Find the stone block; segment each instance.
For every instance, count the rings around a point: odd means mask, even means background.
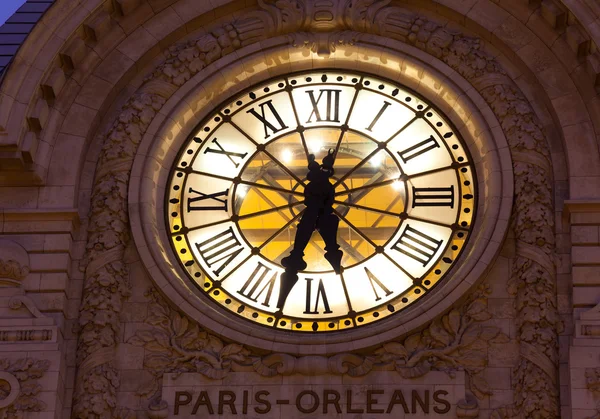
[[[86,20],[83,26],[87,41],[94,43],[101,39],[110,29],[113,24],[109,14],[106,11],[102,10],[96,13],[96,15]]]
[[[157,41],[144,27],[138,28],[119,45],[117,49],[122,53],[132,60],[135,61],[139,60],[142,56],[154,46],[156,45]]]
[[[600,287],[587,287],[577,286],[573,288],[573,304],[578,306],[585,305],[595,305],[600,303]]]
[[[95,75],[113,85],[120,81],[123,76],[134,67],[135,63],[133,60],[118,50],[112,50],[106,58],[96,69],[94,72]]]
[[[566,28],[565,35],[567,43],[575,54],[580,58],[585,56],[589,54],[590,48],[590,40],[586,33],[576,24],[572,24]]]
[[[44,188],[40,188],[39,195],[39,205],[48,208],[57,208],[72,207],[74,204],[75,186],[49,186]]]
[[[114,0],[113,3],[114,11],[121,16],[125,16],[130,14],[140,5],[140,0]]]
[[[579,246],[573,246],[571,255],[573,264],[600,264],[600,246],[591,246],[587,247]]]
[[[48,119],[49,114],[50,110],[47,103],[44,99],[40,98],[36,103],[27,118],[27,122],[30,130],[39,133],[45,126]]]
[[[71,236],[68,234],[49,234],[44,237],[44,250],[47,252],[58,252],[56,251],[68,252],[70,251],[71,243]]]
[[[28,296],[34,301],[37,307],[41,311],[55,311],[66,312],[67,306],[67,300],[66,296],[64,292],[50,292],[48,293],[42,293],[38,294],[34,293],[30,293]]]
[[[597,226],[573,226],[571,229],[571,240],[573,245],[582,244],[598,244],[600,240],[600,228]]]
[[[59,54],[59,57],[62,65],[62,69],[68,74],[77,68],[79,64],[83,61],[90,49],[81,38],[75,36],[69,43]]]
[[[164,9],[159,13],[144,23],[143,27],[157,40],[161,40],[167,37],[171,33],[184,26],[184,23],[182,19],[175,11],[172,7],[169,7]]]
[[[66,273],[45,273],[41,274],[40,285],[40,291],[66,291],[68,283],[68,277]]]
[[[572,273],[573,285],[600,285],[600,266],[575,266]]]
[[[70,265],[70,256],[66,253],[59,253],[55,254],[30,254],[30,266],[32,271],[43,272],[66,272]]]
[[[45,81],[41,84],[41,88],[44,99],[48,101],[53,101],[59,94],[66,82],[66,76],[64,72],[61,68],[57,67],[48,75]]]
[[[37,135],[33,132],[29,131],[24,135],[20,150],[23,157],[23,160],[27,163],[33,163],[35,158],[39,142]]]
[[[561,29],[565,26],[567,19],[567,12],[564,6],[557,1],[553,0],[543,0],[541,4],[541,14],[545,21],[553,28],[557,29]]]
[[[598,87],[600,84],[600,52],[596,52],[587,56],[586,61],[586,68],[588,72],[592,78],[595,86]]]
[[[112,84],[92,74],[87,79],[76,98],[76,102],[87,107],[98,110],[102,107],[107,97],[111,92],[113,88]]]
[[[86,136],[93,125],[94,121],[98,116],[96,110],[86,106],[74,102],[70,107],[62,125],[61,130],[62,133],[80,137],[86,137]]]

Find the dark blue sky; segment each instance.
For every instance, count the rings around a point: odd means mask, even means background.
[[[4,24],[4,23],[21,5],[25,3],[25,0],[0,0],[0,25]]]

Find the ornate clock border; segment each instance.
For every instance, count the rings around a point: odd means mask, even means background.
[[[394,13],[408,14],[405,10],[389,5],[388,1],[367,1],[350,8],[341,0],[326,28],[330,31],[348,30],[357,32],[319,35],[296,34],[291,41],[321,53],[332,51],[337,43],[351,42],[362,33],[372,33],[409,43],[443,61],[472,83],[477,88],[505,128],[514,163],[515,187],[514,225],[517,242],[517,256],[512,272],[512,290],[517,297],[518,337],[521,347],[521,359],[515,375],[518,382],[514,405],[499,409],[497,417],[506,417],[521,412],[524,406],[524,395],[528,394],[528,404],[554,418],[558,413],[556,381],[557,348],[525,332],[524,326],[546,331],[555,343],[560,325],[556,311],[554,253],[554,215],[552,197],[552,171],[550,153],[539,121],[524,96],[510,79],[500,63],[480,49],[481,41],[446,29],[439,24],[411,13],[412,28],[399,35],[388,30]],[[127,192],[129,175],[137,147],[155,115],[178,86],[182,85],[189,77],[212,62],[247,44],[281,34],[309,29],[319,23],[311,20],[310,12],[294,1],[284,1],[289,11],[298,15],[283,19],[283,11],[276,6],[264,6],[253,15],[216,28],[197,42],[170,48],[171,55],[144,83],[127,103],[111,130],[106,134],[93,188],[88,245],[88,262],[81,313],[81,333],[78,351],[78,390],[74,412],[76,417],[87,417],[98,411],[111,410],[110,406],[115,406],[118,375],[114,362],[120,327],[118,315],[122,303],[129,294],[128,272],[123,260],[124,250],[130,239],[128,231]],[[92,401],[95,394],[89,384],[92,378],[104,383],[102,401]],[[183,50],[194,45],[199,53],[193,61],[182,63],[179,57]],[[101,332],[109,335],[99,351],[88,337]],[[101,305],[107,305],[107,321],[101,324],[92,320]],[[527,391],[527,387],[535,384],[546,389],[546,398],[542,399],[535,391]],[[251,38],[242,39],[252,22],[259,27]],[[525,312],[537,312],[536,321],[525,317]],[[186,65],[184,71],[176,71],[175,63]],[[111,215],[112,223],[103,223],[107,213]],[[535,379],[525,382],[525,374]],[[533,202],[537,211],[529,211]]]

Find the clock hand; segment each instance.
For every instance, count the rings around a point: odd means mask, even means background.
[[[337,243],[337,234],[339,219],[333,212],[334,188],[329,179],[333,174],[333,168],[334,158],[333,153],[330,149],[328,154],[323,160],[322,166],[316,163],[314,154],[309,155],[309,172],[307,176],[309,182],[306,186],[304,192],[306,209],[298,225],[293,248],[289,256],[283,258],[281,262],[286,271],[281,275],[280,293],[277,306],[281,311],[288,296],[298,279],[298,272],[306,269],[307,265],[303,258],[305,249],[314,230],[317,229],[325,242],[326,258],[332,266],[337,275],[341,270],[341,261],[343,254]]]
[[[341,261],[343,254],[337,241],[337,232],[339,224],[339,218],[333,212],[333,206],[335,194],[334,186],[330,183],[328,178],[333,176],[334,172],[333,166],[335,161],[335,156],[332,150],[329,150],[328,154],[323,160],[321,170],[325,172],[327,176],[324,180],[323,185],[323,190],[325,198],[322,212],[318,220],[317,228],[326,245],[325,248],[326,252],[324,256],[326,260],[330,263],[335,272],[339,275],[341,271]]]

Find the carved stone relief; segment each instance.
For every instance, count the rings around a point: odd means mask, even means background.
[[[259,355],[236,343],[228,343],[204,330],[201,326],[170,307],[160,294],[154,289],[148,290],[147,295],[152,302],[145,322],[152,327],[137,332],[127,343],[146,348],[144,366],[152,372],[153,380],[140,386],[139,393],[159,403],[161,397],[159,385],[164,373],[199,373],[211,379],[222,379],[233,371],[253,371],[264,377],[298,374],[309,376],[331,374],[336,375],[363,376],[375,370],[391,370],[408,379],[420,377],[433,370],[445,372],[452,377],[458,369],[464,370],[469,378],[469,389],[479,400],[492,392],[482,372],[487,363],[486,352],[490,345],[507,342],[509,338],[496,327],[482,324],[492,317],[487,308],[488,287],[482,286],[460,306],[432,323],[425,329],[402,340],[385,343],[368,354],[341,353],[331,356],[308,356],[298,357],[282,353]],[[477,402],[465,402],[464,410],[471,411],[477,407]]]
[[[7,240],[0,240],[0,286],[13,286],[20,287],[22,280],[29,274],[29,258],[26,250],[14,242]]]
[[[120,327],[119,316],[123,302],[130,293],[127,268],[122,262],[124,250],[129,241],[127,206],[127,186],[134,155],[141,138],[155,114],[178,87],[207,65],[241,47],[275,34],[298,33],[290,38],[290,42],[327,54],[333,51],[332,45],[357,40],[363,32],[379,35],[412,44],[446,63],[474,85],[496,114],[508,139],[514,163],[516,194],[514,210],[514,229],[518,244],[516,261],[513,267],[510,289],[517,301],[518,340],[521,348],[519,365],[514,372],[515,404],[498,410],[494,416],[503,418],[536,413],[548,418],[558,416],[558,395],[556,383],[557,337],[560,328],[555,301],[554,228],[551,158],[541,126],[530,105],[496,60],[484,51],[481,40],[466,36],[404,9],[389,5],[390,0],[337,0],[326,10],[313,10],[308,2],[288,0],[270,1],[259,0],[259,9],[243,18],[213,29],[198,39],[181,43],[169,48],[166,60],[151,73],[137,92],[124,106],[117,120],[105,136],[92,195],[85,285],[80,317],[81,329],[78,350],[78,382],[73,415],[78,418],[94,418],[116,416],[116,392],[119,386],[119,375],[114,362]],[[461,344],[467,330],[454,329],[456,314],[451,313],[428,327],[429,336],[414,335],[399,343],[390,343],[368,358],[350,354],[341,364],[346,372],[359,370],[370,362],[384,362],[406,373],[460,365],[464,360],[443,357],[443,351],[428,347],[439,338],[450,341],[443,347]],[[239,345],[224,345],[207,334],[200,340],[202,347],[191,347],[182,340],[195,327],[178,314],[169,320],[169,327],[178,340],[172,344],[167,331],[165,344],[177,349],[187,368],[196,368],[209,374],[223,374],[239,362],[248,362],[250,355]],[[266,357],[258,363],[258,372],[280,368],[298,368],[284,354],[281,359],[271,365]],[[174,368],[172,359],[165,359],[158,353],[147,361],[156,369]],[[338,31],[334,35],[313,35],[302,33],[317,27]],[[485,394],[486,386],[474,378],[473,393]],[[438,358],[432,365],[424,355],[435,349]],[[478,377],[479,364],[470,366],[472,377]],[[147,344],[146,336],[137,336],[136,344]],[[126,417],[125,410],[119,408],[119,417]],[[479,331],[487,337],[492,331]]]
[[[26,412],[39,412],[45,410],[46,406],[44,402],[38,399],[38,395],[42,391],[42,387],[36,380],[43,377],[45,373],[50,367],[50,361],[46,360],[38,360],[30,358],[22,358],[12,362],[8,359],[0,359],[0,419],[21,419],[25,417]]]

